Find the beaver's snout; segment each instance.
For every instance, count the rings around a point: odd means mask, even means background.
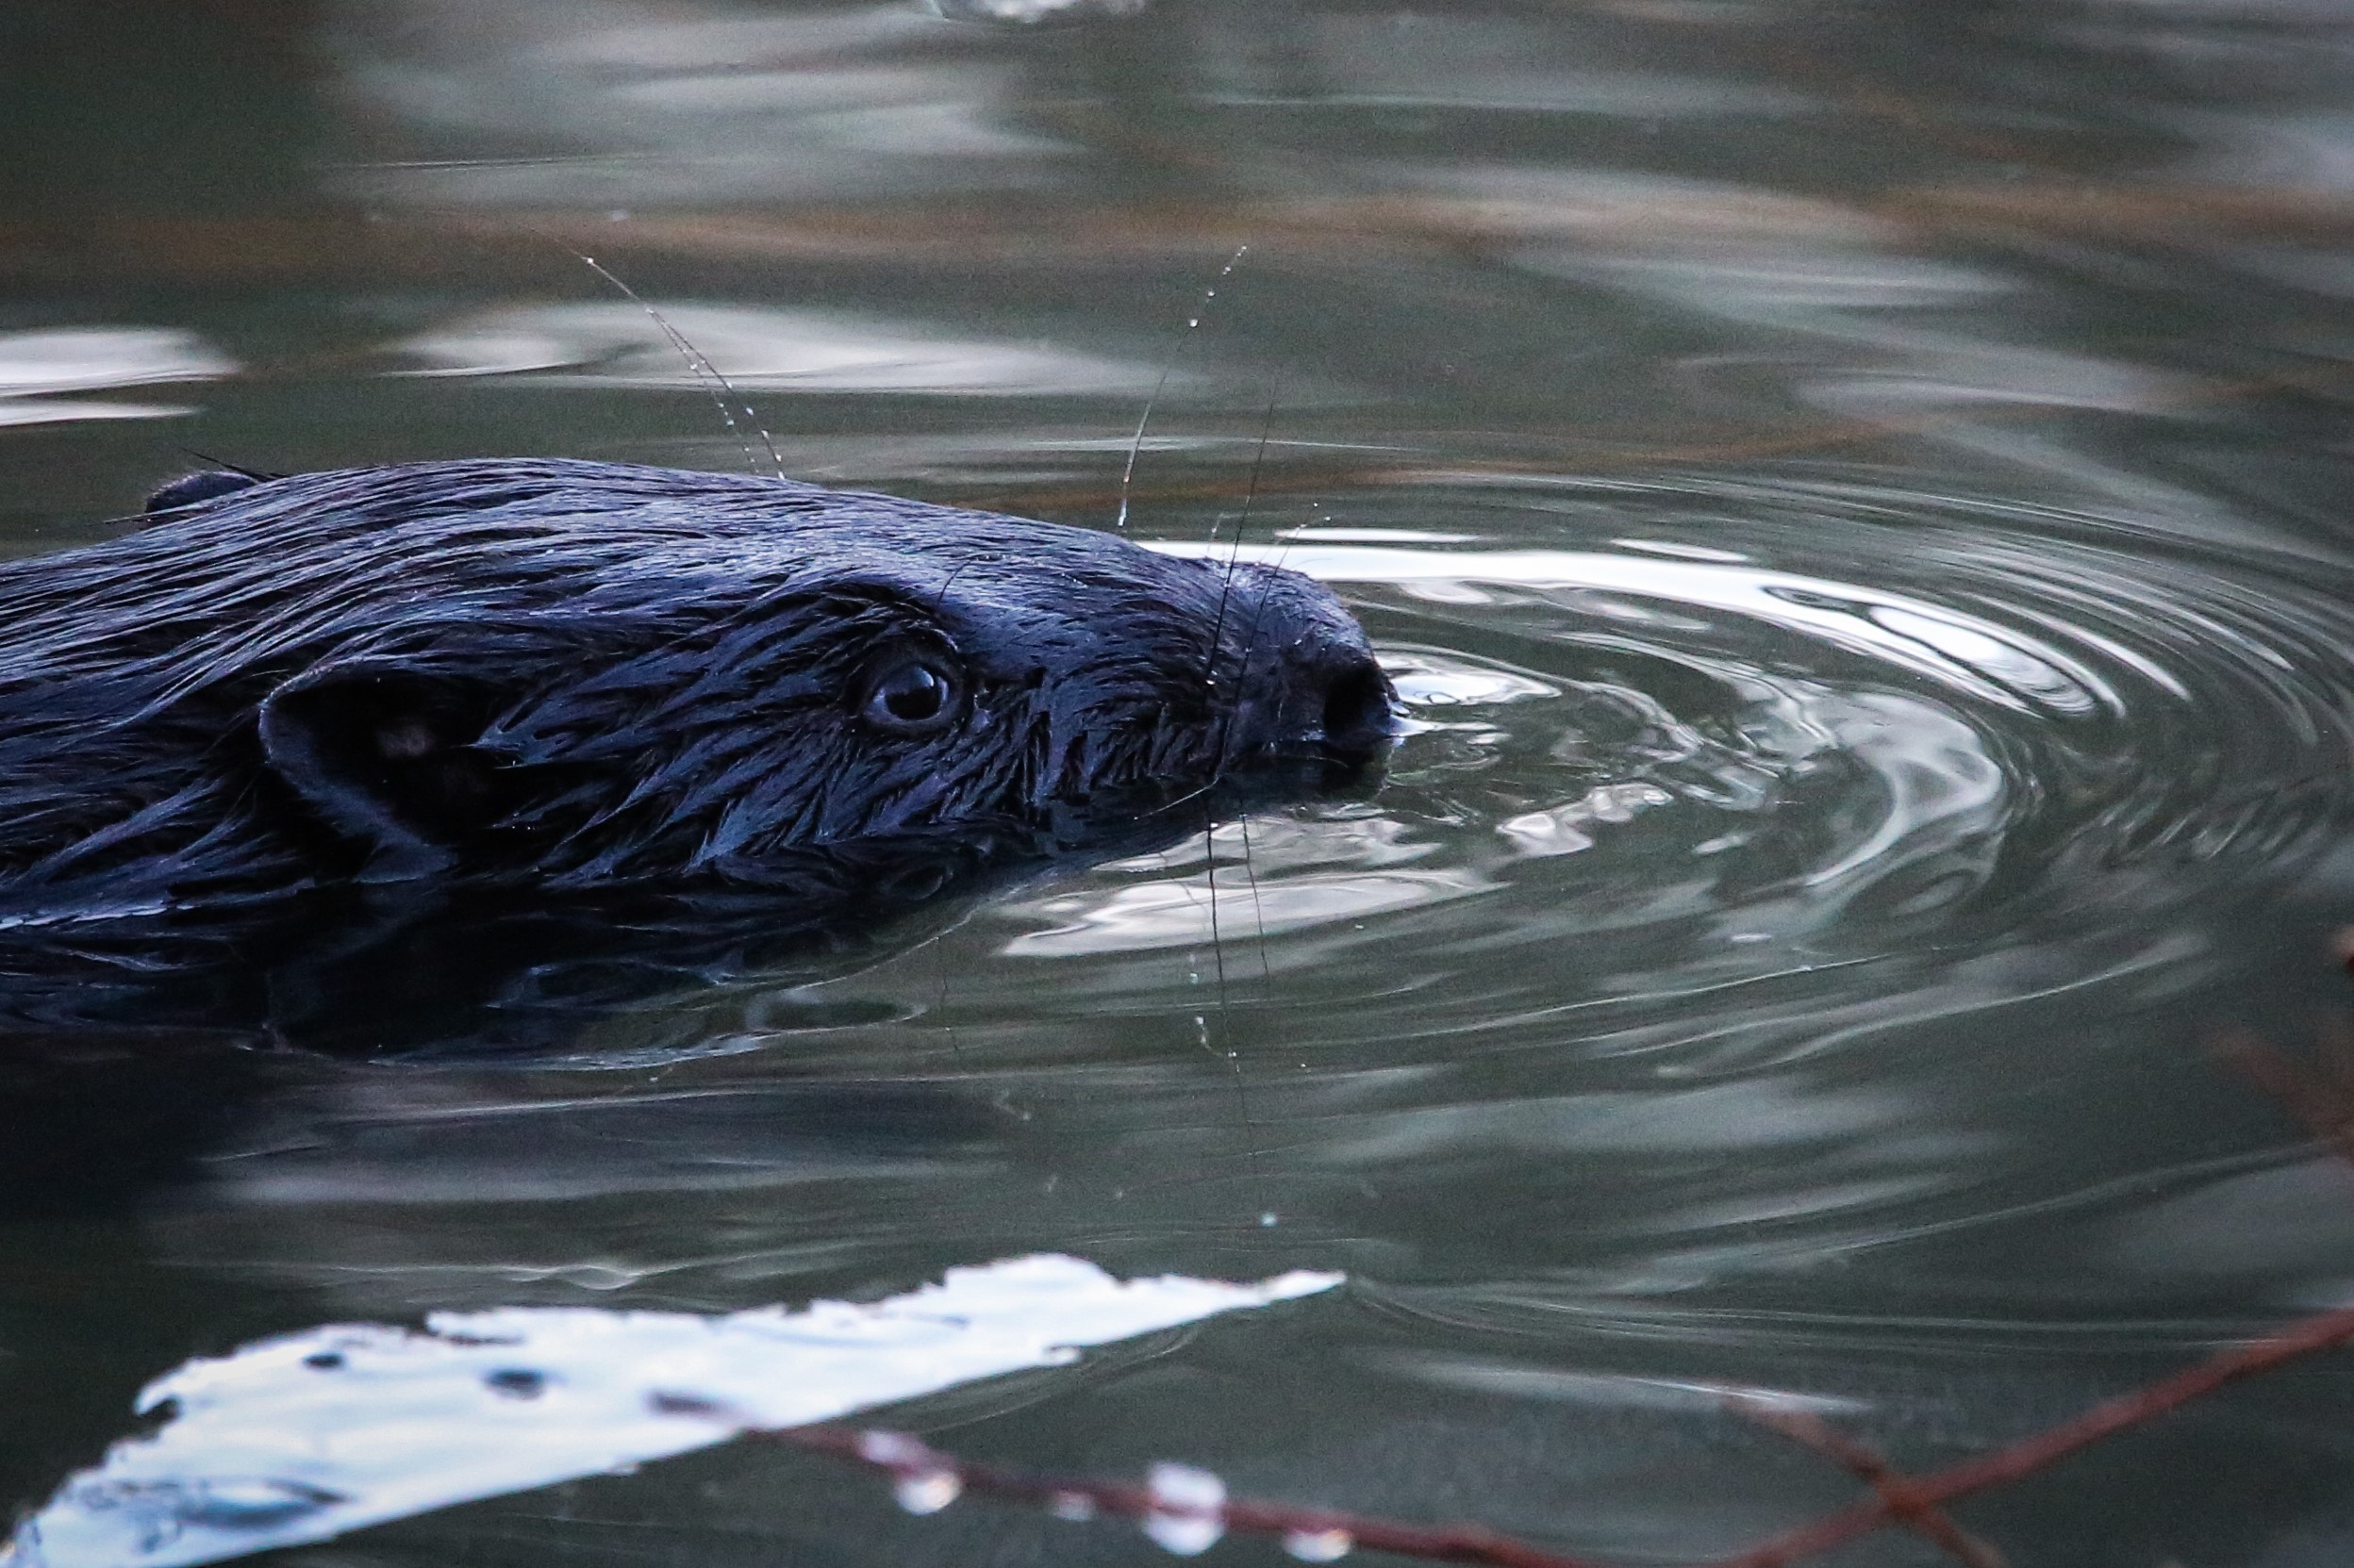
[[[1384,756],[1397,731],[1394,693],[1385,676],[1368,651],[1318,648],[1295,658],[1264,696],[1244,695],[1241,700],[1243,744],[1281,756],[1320,759],[1359,769]]]
[[[1357,769],[1384,756],[1398,729],[1396,695],[1358,625],[1327,589],[1301,574],[1273,567],[1218,564],[1210,569],[1233,574],[1231,593],[1245,626],[1246,657],[1235,701],[1235,754],[1260,753],[1325,760]]]
[[[1338,760],[1361,766],[1384,752],[1397,731],[1393,691],[1378,665],[1368,656],[1337,669],[1325,684],[1319,737],[1324,748]]]

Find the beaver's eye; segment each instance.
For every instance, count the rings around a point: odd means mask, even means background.
[[[935,655],[914,655],[878,667],[866,682],[861,712],[866,722],[886,734],[906,736],[925,735],[941,728],[953,717],[959,691],[956,672]]]

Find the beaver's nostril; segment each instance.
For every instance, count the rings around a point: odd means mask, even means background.
[[[1378,666],[1368,659],[1342,668],[1326,687],[1322,726],[1325,746],[1333,752],[1354,758],[1368,757],[1377,752],[1394,731],[1389,688]]]

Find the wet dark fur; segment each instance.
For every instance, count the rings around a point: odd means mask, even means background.
[[[667,884],[790,887],[819,854],[933,844],[951,856],[1067,847],[1258,761],[1362,762],[1384,744],[1390,699],[1357,627],[1329,592],[1292,572],[1169,558],[1103,534],[781,481],[587,462],[485,460],[341,470],[253,484],[203,475],[162,492],[155,523],[105,545],[0,565],[0,918],[16,923],[261,900],[351,881],[555,890]],[[878,731],[872,687],[913,659],[954,687],[953,720],[925,734]]]

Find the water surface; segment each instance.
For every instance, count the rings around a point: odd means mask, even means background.
[[[0,1504],[27,1510],[134,1428],[133,1391],[191,1358],[323,1325],[536,1306],[711,1313],[903,1292],[953,1267],[1053,1251],[1127,1275],[1345,1272],[1346,1287],[1037,1380],[977,1385],[889,1412],[946,1448],[1036,1468],[1134,1475],[1159,1459],[1211,1467],[1236,1492],[1489,1525],[1633,1564],[1723,1554],[1853,1495],[1835,1468],[1718,1408],[1724,1384],[1782,1390],[1921,1469],[2021,1434],[2354,1289],[2354,1180],[2212,1050],[2230,1026],[2303,1048],[2349,1001],[2331,934],[2354,916],[2354,573],[2346,527],[2354,27],[2328,5],[2119,0],[1898,8],[1774,0],[1603,4],[318,3],[268,8],[11,6],[0,30],[11,166],[0,171],[0,544],[25,553],[91,539],[199,453],[272,470],[496,452],[766,470],[1109,526],[1171,550],[1281,561],[1331,582],[1364,619],[1415,719],[1378,789],[1223,820],[1160,852],[1026,881],[738,983],[650,999],[528,1061],[106,1055],[27,1081],[17,1115],[91,1155],[0,1230]],[[309,1563],[1153,1560],[1133,1528],[973,1504],[911,1518],[873,1477],[771,1448],[730,1448],[413,1518],[300,1553]],[[2354,1539],[2353,1382],[2326,1358],[2216,1397],[1956,1513],[2021,1564],[2333,1563]],[[579,252],[626,280],[733,385],[717,398]],[[1841,1561],[1939,1561],[1930,1543],[1892,1533]]]

